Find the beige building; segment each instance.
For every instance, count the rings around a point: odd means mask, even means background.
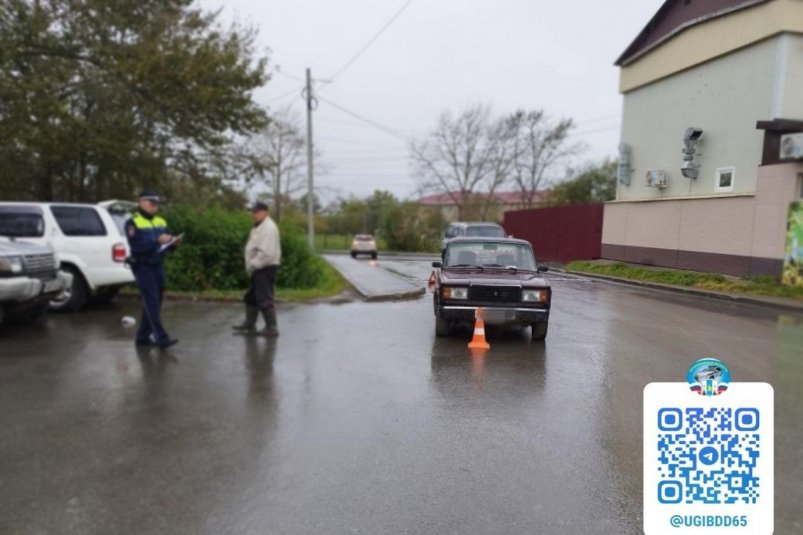
[[[605,206],[601,256],[610,259],[738,275],[759,274],[779,275],[782,267],[788,206],[803,194],[803,160],[794,143],[803,144],[803,136],[792,135],[803,131],[803,0],[668,0],[617,61],[624,102],[617,199]]]

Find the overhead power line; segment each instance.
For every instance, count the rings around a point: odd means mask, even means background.
[[[317,98],[321,101],[326,103],[346,114],[362,121],[388,134],[405,141],[409,141],[407,137],[392,129],[369,119],[347,109],[331,101],[320,96],[320,93]]]
[[[297,94],[301,96],[302,87],[295,87],[295,88],[287,92],[268,100],[267,102],[268,104],[276,102],[284,99],[292,94]]]
[[[296,81],[301,83],[306,84],[306,80],[300,77],[287,73],[283,71],[277,66],[275,72]]]
[[[406,9],[411,4],[413,0],[407,0],[402,6],[380,29],[366,44],[362,47],[338,70],[330,78],[330,82],[333,81],[349,67],[351,66],[353,62],[373,44],[395,21]]]

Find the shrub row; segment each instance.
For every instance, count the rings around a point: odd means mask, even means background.
[[[173,290],[182,291],[233,290],[244,289],[248,286],[248,277],[244,267],[244,249],[252,224],[250,216],[246,211],[228,211],[217,207],[205,208],[178,205],[165,210],[163,214],[167,220],[172,233],[185,233],[183,244],[172,253],[166,264],[168,287]],[[277,278],[278,287],[303,289],[316,287],[323,279],[323,259],[310,252],[303,231],[293,224],[280,225],[282,255],[282,261]]]

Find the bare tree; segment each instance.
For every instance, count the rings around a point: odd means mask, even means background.
[[[297,115],[293,114],[288,106],[274,113],[269,124],[256,135],[248,140],[248,149],[253,169],[258,177],[265,181],[272,191],[271,196],[274,204],[272,216],[279,222],[284,202],[304,188],[303,171],[305,167],[305,148],[306,144]]]
[[[548,184],[551,178],[550,174],[556,165],[574,155],[582,149],[582,143],[571,144],[568,139],[571,130],[574,126],[573,119],[562,119],[554,123],[540,110],[527,111],[518,110],[507,118],[508,128],[515,131],[514,147],[513,179],[527,207],[531,208],[535,203],[539,191]]]
[[[511,123],[506,120],[492,121],[490,105],[478,105],[469,106],[456,117],[449,111],[442,113],[436,126],[424,140],[410,142],[411,158],[419,183],[419,189],[423,192],[436,192],[449,195],[457,208],[459,218],[463,218],[469,204],[480,200],[483,204],[482,217],[486,217],[494,193],[506,180],[513,161],[513,152]]]

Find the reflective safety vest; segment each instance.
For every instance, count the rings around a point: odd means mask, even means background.
[[[167,222],[160,216],[154,216],[153,218],[149,219],[145,217],[139,212],[135,212],[133,215],[132,220],[136,228],[142,230],[152,230],[167,229]]]
[[[158,216],[147,218],[139,212],[134,212],[131,219],[126,225],[131,255],[130,261],[132,264],[141,263],[157,266],[161,264],[163,259],[163,255],[158,254],[159,244],[159,237],[168,231],[166,221],[162,218]]]

